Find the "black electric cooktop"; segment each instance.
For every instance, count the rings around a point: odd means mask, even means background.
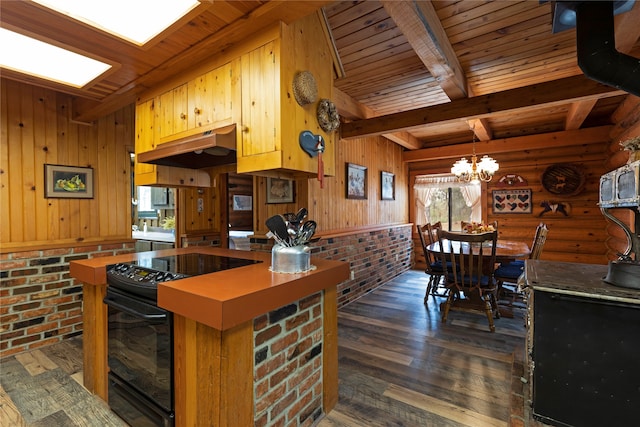
[[[159,257],[142,257],[135,261],[124,263],[115,264],[107,266],[107,281],[108,285],[123,292],[154,300],[157,299],[157,284],[170,281],[256,264],[263,261],[197,253],[190,253]]]
[[[254,260],[199,253],[191,253],[160,257],[139,258],[137,262],[130,263],[153,270],[178,274],[186,276],[193,276],[212,273],[262,262]]]

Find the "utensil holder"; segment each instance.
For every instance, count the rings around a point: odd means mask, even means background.
[[[272,260],[270,270],[277,273],[299,273],[308,271],[312,269],[310,262],[310,248],[304,245],[289,247],[275,244],[272,249]]]

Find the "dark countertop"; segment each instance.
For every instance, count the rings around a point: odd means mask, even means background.
[[[571,295],[589,297],[591,298],[640,304],[640,290],[618,287],[607,283],[602,280],[607,274],[609,266],[601,265],[535,260],[526,260],[525,276],[528,286],[537,291],[544,291],[561,293]]]

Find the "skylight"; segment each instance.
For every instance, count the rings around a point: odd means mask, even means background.
[[[145,44],[194,8],[199,4],[199,0],[116,0],[102,1],[80,0],[34,0],[35,2],[92,26],[139,45]]]
[[[0,27],[0,43],[3,47],[0,51],[0,66],[8,69],[80,88],[84,86],[109,69],[111,65],[14,32]]]

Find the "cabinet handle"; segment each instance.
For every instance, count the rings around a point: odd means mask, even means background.
[[[247,125],[242,125],[241,127],[241,131],[244,133],[248,132],[248,130],[249,130]]]
[[[185,113],[181,113],[180,115],[180,119],[184,120],[185,118],[186,120],[186,115]]]
[[[197,107],[195,107],[194,110],[194,114],[198,115],[201,114],[201,110]]]

